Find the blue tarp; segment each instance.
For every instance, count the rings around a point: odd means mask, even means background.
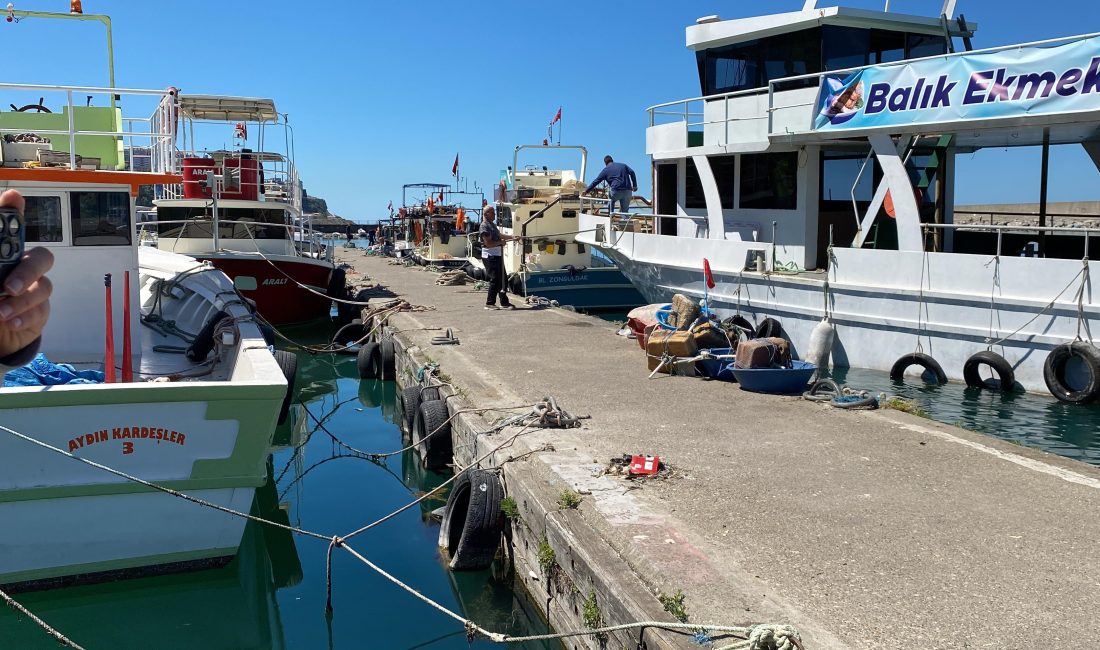
[[[99,383],[104,383],[104,372],[96,370],[77,370],[70,364],[57,364],[49,361],[44,354],[39,353],[30,363],[22,367],[11,370],[4,377],[3,387],[36,386],[46,386],[72,384]]]

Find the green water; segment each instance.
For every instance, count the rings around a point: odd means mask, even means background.
[[[918,378],[907,377],[903,380],[891,380],[887,373],[861,369],[833,369],[831,374],[833,378],[854,388],[867,389],[874,393],[884,392],[910,399],[923,409],[931,419],[975,430],[1003,439],[1095,465],[1100,467],[1100,402],[1082,405],[1068,404],[1040,395],[1021,393],[1005,394],[967,387],[963,382],[950,382],[942,386],[924,383]]]
[[[421,603],[343,552],[333,554],[333,618],[325,618],[325,541],[295,536],[249,523],[238,558],[222,569],[17,595],[19,601],[86,649],[220,649],[407,648],[457,649],[469,647],[460,624]],[[422,471],[414,452],[392,457],[382,466],[346,454],[322,431],[311,434],[313,421],[299,411],[278,432],[270,473],[279,479],[258,490],[256,512],[307,529],[332,534],[348,532],[399,508],[447,477]],[[490,629],[515,635],[546,632],[545,626],[513,589],[513,578],[503,566],[490,571],[454,574],[446,569],[436,549],[437,526],[426,513],[445,504],[446,494],[436,501],[428,501],[353,539],[356,550],[428,597]],[[298,396],[311,413],[348,444],[369,452],[391,451],[404,447],[396,420],[393,382],[358,382],[354,356],[299,355]],[[0,650],[51,649],[59,646],[31,623],[5,609],[0,612]],[[513,645],[528,650],[561,649],[556,643]],[[473,643],[474,648],[499,647],[483,640]],[[289,335],[306,337],[308,330],[299,330]],[[292,447],[304,442],[296,455]]]

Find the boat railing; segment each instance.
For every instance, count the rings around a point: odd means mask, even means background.
[[[171,150],[175,137],[175,124],[167,116],[174,113],[177,99],[175,89],[158,90],[77,86],[0,83],[0,93],[17,93],[24,97],[33,95],[38,101],[23,107],[27,110],[0,114],[0,136],[29,135],[23,142],[50,145],[49,149],[40,149],[37,161],[19,161],[49,166],[64,166],[70,169],[99,168],[120,171],[165,173],[170,165],[157,165],[159,153]],[[152,116],[137,116],[122,114],[123,107],[146,105],[151,101],[156,102]],[[123,147],[96,146],[97,140],[113,139]],[[92,114],[84,109],[103,109],[103,114]],[[63,110],[54,113],[59,95]],[[95,97],[102,97],[100,106],[91,106]],[[63,143],[66,149],[53,149]],[[19,119],[6,117],[18,113]],[[4,144],[18,144],[18,140]],[[99,158],[95,163],[88,161]]]
[[[291,242],[300,254],[318,259],[332,259],[332,249],[321,242],[320,233],[307,226],[293,224],[282,224],[242,220],[215,219],[211,216],[202,216],[188,219],[174,220],[161,220],[141,222],[137,225],[139,237],[144,237],[146,229],[152,230],[154,235],[158,233],[160,225],[175,225],[182,226],[174,237],[174,241],[177,245],[184,236],[188,227],[202,225],[212,227],[209,234],[204,233],[202,237],[189,237],[185,239],[209,239],[214,242],[215,248],[220,248],[220,237],[213,228],[225,225],[243,225],[248,238],[255,242],[259,251],[259,243],[263,241],[280,242]],[[277,238],[257,238],[254,231],[260,228],[282,228],[288,236]]]
[[[176,150],[175,160],[181,164],[172,173],[182,174],[182,160],[187,159],[216,157],[224,184],[231,187],[249,188],[258,200],[273,201],[289,205],[300,213],[302,209],[302,197],[300,177],[292,161],[282,155],[262,152],[215,152]],[[184,185],[188,183],[198,183],[203,181],[185,179],[179,184],[161,186],[158,190],[157,199],[182,199],[188,197]],[[254,179],[249,181],[243,171],[245,160],[258,162]],[[237,163],[226,165],[227,160]]]
[[[769,81],[766,89],[768,97],[767,117],[769,135],[785,135],[793,132],[786,130],[777,133],[774,122],[775,113],[790,106],[776,106],[776,95],[782,91],[782,87],[790,87],[800,85],[820,88],[822,79],[827,76],[833,77],[848,75],[867,69],[883,69],[909,65],[916,62],[933,60],[948,61],[961,57],[1061,44],[1092,38],[1100,36],[1100,32],[1092,32],[1086,34],[997,46],[974,50],[968,50],[889,62],[819,72],[773,79]],[[804,128],[809,129],[812,120],[806,119]]]
[[[964,210],[954,209],[953,214],[956,219],[956,224],[961,225],[981,224],[983,220],[988,220],[988,225],[1003,225],[1017,228],[1028,224],[1017,226],[1010,224],[998,224],[994,221],[1003,221],[1017,219],[1039,220],[1041,215],[1037,212],[1009,211],[997,210]],[[1043,216],[1045,220],[1049,220],[1047,226],[1056,226],[1058,220],[1069,221],[1087,221],[1100,224],[1100,214],[1090,214],[1059,212],[1046,212]],[[957,222],[960,216],[975,218],[980,220],[964,224]],[[1070,227],[1075,231],[1080,231],[1081,227]],[[1045,226],[1043,230],[1050,230]]]
[[[960,224],[956,223],[944,224],[921,223],[922,233],[926,234],[930,231],[969,232],[991,232],[997,234],[996,253],[999,257],[1002,253],[1003,233],[1025,233],[1037,235],[1042,249],[1042,241],[1047,233],[1057,233],[1077,235],[1084,237],[1084,251],[1088,252],[1090,237],[1100,235],[1100,227],[1090,227],[1044,226],[983,224]]]
[[[723,136],[720,141],[713,144],[730,144],[730,128],[742,122],[767,120],[767,115],[731,116],[731,102],[727,100],[756,96],[762,96],[768,91],[764,87],[726,93],[694,97],[655,105],[647,108],[649,127],[659,126],[665,124],[682,123],[687,132],[707,131],[707,127],[713,125],[723,125]],[[722,109],[721,117],[707,117],[706,104],[721,101]]]

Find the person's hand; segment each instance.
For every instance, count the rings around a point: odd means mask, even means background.
[[[41,335],[49,314],[49,299],[53,287],[45,275],[53,265],[53,255],[48,249],[37,247],[25,252],[18,266],[13,269],[4,283],[3,290],[7,295],[0,298],[0,358],[6,357],[23,349]],[[22,215],[25,204],[23,197],[16,191],[10,190],[0,195],[0,207],[16,208]]]

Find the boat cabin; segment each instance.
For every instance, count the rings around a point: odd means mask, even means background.
[[[741,241],[748,268],[757,257],[766,257],[770,268],[813,269],[827,266],[830,247],[1016,253],[1033,240],[1043,240],[1041,255],[1081,258],[1086,243],[1063,232],[971,232],[954,226],[954,176],[956,156],[987,147],[1081,144],[1100,166],[1095,120],[1080,124],[1081,112],[1069,110],[980,121],[935,118],[932,114],[949,93],[963,94],[943,76],[932,76],[919,87],[898,88],[886,96],[886,86],[853,81],[848,94],[826,92],[842,88],[849,75],[879,76],[913,65],[949,67],[969,50],[976,25],[951,14],[955,2],[947,2],[939,18],[841,7],[819,7],[811,0],[799,11],[732,20],[707,15],[686,29],[687,45],[695,53],[701,96],[650,107],[646,144],[653,161],[654,218],[650,227],[661,235]],[[1076,78],[1042,79],[1001,90],[998,78],[987,78],[966,97],[967,102],[1048,95],[1058,82],[1067,94],[1088,78],[1089,56],[1081,53]],[[867,105],[866,128],[856,129],[842,123]],[[909,185],[897,196],[889,189]],[[1045,195],[1037,198],[1044,211],[1046,201]]]

